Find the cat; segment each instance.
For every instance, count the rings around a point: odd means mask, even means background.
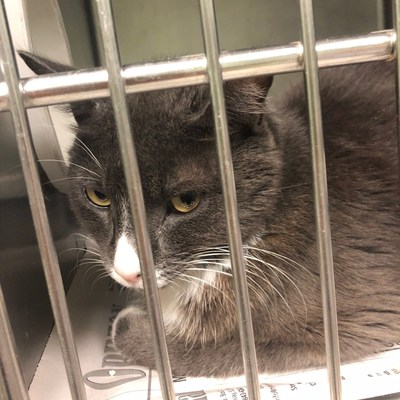
[[[201,376],[235,376],[243,372],[224,213],[223,198],[219,175],[208,85],[127,95],[140,171],[172,370],[174,375]],[[268,97],[272,76],[224,82],[237,195],[259,371],[277,372],[325,365],[325,352],[319,270],[316,246],[306,99],[302,83],[293,86],[282,99]],[[319,71],[329,191],[329,202],[334,255],[341,362],[365,358],[400,338],[400,189],[397,162],[394,62],[374,62]],[[113,279],[136,292],[137,302],[121,312],[114,325],[114,343],[121,353],[135,364],[155,368],[151,335],[141,292],[143,287],[116,134],[110,99],[75,102],[69,106],[77,122],[76,140],[70,152],[69,175],[71,179],[70,204],[83,228],[97,244],[105,267]],[[73,68],[22,51],[21,56],[36,74],[68,71]]]

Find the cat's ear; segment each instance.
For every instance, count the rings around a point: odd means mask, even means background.
[[[267,111],[266,100],[268,93],[273,81],[273,76],[262,76],[258,77],[248,78],[226,82],[225,86],[226,108],[231,121],[243,124],[243,123],[251,127],[256,134],[259,131],[264,131],[263,127],[264,121],[264,116]]]
[[[226,81],[225,86],[225,92],[227,99],[228,106],[234,107],[236,106],[240,106],[236,100],[240,97],[242,103],[244,102],[243,106],[252,108],[256,111],[259,109],[260,105],[264,104],[266,98],[273,81],[273,76],[258,76],[260,77],[255,77],[239,79],[238,80]]]
[[[18,53],[24,61],[29,68],[37,75],[41,75],[71,71],[76,70],[71,66],[59,63],[49,59],[34,54],[26,51],[18,51]]]
[[[56,62],[47,58],[39,56],[29,52],[25,51],[19,51],[18,53],[26,64],[35,74],[40,75],[44,75],[54,73],[60,73],[77,70],[74,67]],[[90,117],[96,105],[96,101],[89,100],[87,101],[83,101],[71,103],[70,102],[69,107],[72,112],[77,123],[81,124]]]

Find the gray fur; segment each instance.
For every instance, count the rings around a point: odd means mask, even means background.
[[[260,371],[280,371],[322,365],[325,361],[319,271],[316,252],[306,103],[301,84],[292,88],[282,101],[264,100],[272,80],[245,80],[225,84],[239,211],[249,279],[254,329]],[[205,286],[194,295],[188,295],[197,281],[183,282],[182,273],[202,278],[204,272],[188,273],[189,268],[202,260],[211,264],[227,259],[227,242],[222,195],[218,172],[208,89],[201,86],[131,95],[128,99],[138,157],[156,268],[164,277],[173,281],[166,289],[181,284],[176,293],[180,325],[167,324],[167,338],[173,372],[177,375],[229,376],[243,373],[231,277],[217,272],[215,287]],[[362,358],[380,350],[388,343],[398,341],[400,328],[400,194],[397,164],[396,119],[393,63],[373,63],[321,71],[320,75],[334,255],[341,356],[343,362]],[[82,188],[93,183],[97,176],[71,164],[70,171],[72,186],[70,198],[71,206],[83,227],[97,242],[106,268],[111,268],[115,250],[115,241],[121,229],[123,205],[127,203],[126,188],[120,161],[110,100],[100,100],[79,106],[77,137],[87,145],[100,162],[101,170],[78,144],[71,149],[71,161],[100,175],[97,185],[113,199],[111,209],[98,209],[87,202]],[[119,350],[137,364],[155,368],[151,336],[146,316],[127,311],[116,320],[114,341]],[[189,190],[203,192],[203,200],[198,208],[185,215],[172,213],[167,204],[171,196]],[[35,63],[25,54],[26,61],[35,71]],[[212,256],[201,253],[207,249],[215,249]],[[230,273],[228,265],[223,272]]]

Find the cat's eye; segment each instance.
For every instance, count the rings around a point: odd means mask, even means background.
[[[106,207],[110,206],[111,202],[109,198],[103,193],[97,190],[89,188],[85,188],[85,191],[86,195],[90,202],[91,202],[95,205],[101,207]]]
[[[201,195],[195,191],[189,191],[180,194],[171,198],[170,202],[173,209],[181,213],[187,213],[195,209],[199,204],[201,200]]]

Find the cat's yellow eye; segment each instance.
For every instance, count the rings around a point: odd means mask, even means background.
[[[90,202],[91,202],[95,205],[101,207],[106,207],[110,206],[111,202],[109,198],[103,193],[97,190],[89,188],[85,188],[86,195]]]
[[[195,209],[199,204],[201,200],[201,195],[194,191],[189,191],[180,194],[171,198],[170,202],[172,207],[177,211],[181,213],[187,213]]]

